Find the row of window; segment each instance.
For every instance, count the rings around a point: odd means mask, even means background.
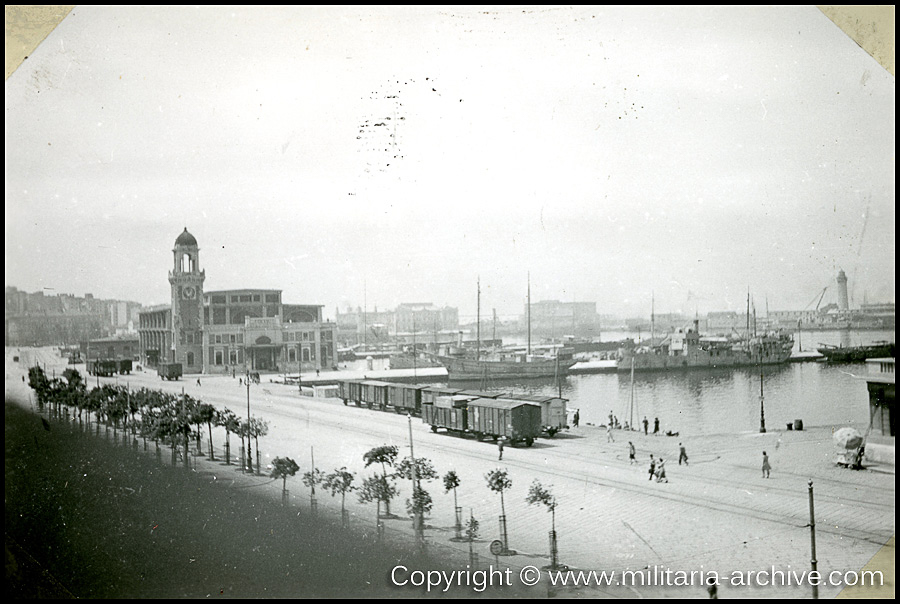
[[[240,295],[234,295],[230,296],[230,302],[234,303],[245,302],[261,302],[262,298],[260,294],[242,294]],[[219,295],[212,295],[210,299],[212,304],[226,304],[228,300],[226,295],[217,294]],[[279,303],[279,294],[265,294],[265,303]]]
[[[243,334],[216,334],[214,337],[214,343],[218,344],[227,343],[243,343]]]

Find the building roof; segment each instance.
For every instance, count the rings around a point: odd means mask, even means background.
[[[184,231],[179,235],[175,242],[175,246],[198,246],[197,241],[193,235],[189,233],[185,227]]]

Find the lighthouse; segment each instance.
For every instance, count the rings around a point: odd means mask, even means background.
[[[837,276],[838,292],[838,305],[840,310],[849,310],[849,305],[847,283],[847,278],[843,270],[840,270]]]

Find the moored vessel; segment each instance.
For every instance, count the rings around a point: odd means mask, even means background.
[[[698,321],[694,320],[693,328],[681,329],[666,336],[659,345],[619,349],[618,371],[630,371],[633,363],[634,371],[694,369],[699,368],[732,367],[779,364],[784,363],[790,358],[794,342],[790,333],[780,331],[750,336],[734,334],[730,336],[700,336]]]

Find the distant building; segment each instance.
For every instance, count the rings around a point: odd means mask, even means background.
[[[45,295],[43,291],[32,293],[21,291],[14,287],[6,286],[5,291],[5,345],[43,345],[78,344],[89,339],[124,333],[134,333],[134,328],[141,305],[130,301],[97,299],[91,294],[80,297],[71,294]]]
[[[592,337],[600,333],[600,319],[596,309],[596,302],[564,302],[557,300],[545,300],[531,303],[530,308],[530,319],[532,332],[557,337],[564,335],[573,335],[581,337]],[[521,321],[526,330],[529,313],[529,307],[527,302],[524,307]]]
[[[200,270],[198,245],[195,238],[186,230],[175,241],[173,270],[169,272],[172,305],[149,308],[139,314],[139,327],[141,358],[149,367],[164,362],[180,362],[185,373],[219,373],[253,371],[299,372],[332,367],[335,363],[335,324],[323,321],[322,305],[283,304],[281,289],[244,289],[204,292],[205,271]]]
[[[350,309],[342,313],[336,308],[336,321],[341,341],[349,345],[384,343],[392,336],[397,337],[403,334],[410,334],[414,331],[427,333],[457,331],[459,327],[458,308],[448,306],[440,307],[429,302],[423,303],[401,303],[395,310],[383,311],[374,310],[366,311],[358,307],[354,310]]]

